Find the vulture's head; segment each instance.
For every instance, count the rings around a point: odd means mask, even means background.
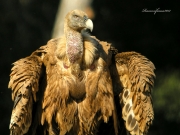
[[[74,10],[70,11],[66,16],[65,19],[65,23],[66,27],[68,27],[76,31],[80,31],[79,32],[83,29],[86,28],[84,29],[89,29],[91,32],[93,29],[93,24],[92,22],[88,17],[86,13],[80,10]]]

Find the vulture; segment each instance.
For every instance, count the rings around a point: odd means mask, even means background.
[[[155,68],[154,64],[144,56],[136,52],[124,52],[118,53],[117,49],[107,42],[98,40],[96,37],[89,34],[93,27],[92,21],[88,18],[87,14],[80,10],[71,10],[66,16],[64,22],[64,35],[59,38],[52,39],[35,51],[29,56],[14,62],[11,71],[8,88],[12,89],[12,99],[14,103],[9,127],[10,131],[10,135],[96,135],[100,134],[102,124],[111,122],[113,122],[106,127],[106,133],[111,130],[110,125],[114,131],[109,134],[121,135],[121,131],[124,125],[125,134],[138,135],[144,135],[148,133],[148,130],[154,118],[153,106],[151,93],[154,83],[155,76],[154,72]],[[121,121],[124,123],[121,125]]]

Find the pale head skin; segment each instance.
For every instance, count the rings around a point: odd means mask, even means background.
[[[78,9],[74,10],[73,10],[68,13],[65,18],[65,24],[66,26],[64,27],[68,27],[76,31],[80,31],[79,32],[83,29],[86,28],[91,30],[92,32],[93,28],[93,24],[92,22],[88,17],[86,13],[80,10],[76,10]]]

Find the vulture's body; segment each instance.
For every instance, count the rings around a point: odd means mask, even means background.
[[[73,10],[66,15],[65,22],[64,35],[60,38],[50,40],[46,45],[39,48],[28,57],[21,59],[14,63],[9,84],[9,88],[13,89],[12,96],[14,103],[10,125],[10,135],[37,134],[62,135],[93,135],[98,134],[98,130],[101,123],[103,122],[107,123],[110,117],[113,117],[115,133],[117,135],[118,133],[118,119],[114,97],[119,94],[119,102],[122,108],[122,117],[124,120],[127,133],[139,135],[140,134],[146,134],[154,116],[152,105],[151,92],[154,81],[154,65],[145,57],[135,52],[120,53],[115,55],[116,50],[109,43],[100,41],[95,38],[88,35],[85,31],[85,29],[92,29],[92,23],[84,12],[77,10]]]

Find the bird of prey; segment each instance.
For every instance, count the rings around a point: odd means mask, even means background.
[[[104,123],[108,123],[110,118],[113,119],[114,133],[116,135],[120,134],[119,129],[121,128],[118,121],[123,120],[128,135],[129,134],[136,135],[142,135],[147,134],[149,128],[152,123],[154,116],[151,93],[154,83],[155,74],[154,73],[155,68],[152,62],[142,55],[136,52],[127,52],[117,53],[117,50],[109,43],[99,40],[95,37],[88,34],[88,30],[92,31],[93,27],[92,21],[88,18],[87,14],[80,10],[71,10],[66,16],[64,22],[64,34],[61,38],[52,39],[35,51],[30,56],[20,59],[14,63],[11,71],[9,85],[8,87],[12,89],[12,99],[14,102],[10,123],[10,135],[38,135],[42,134],[47,135],[95,135],[100,133],[99,127]]]

